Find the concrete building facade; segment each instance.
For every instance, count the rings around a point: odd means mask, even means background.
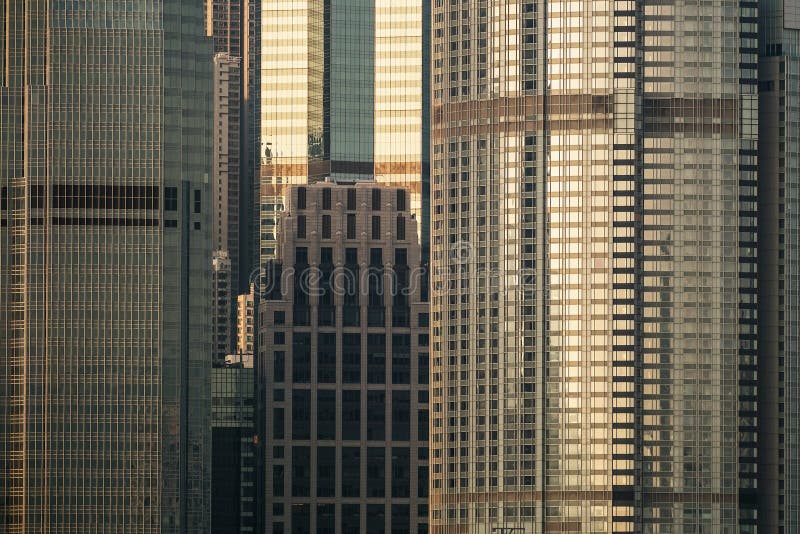
[[[324,183],[286,188],[286,208],[279,220],[277,260],[268,265],[269,275],[260,306],[259,372],[265,394],[266,527],[269,532],[427,532],[428,476],[428,305],[420,299],[419,274],[420,248],[408,190],[364,183],[351,186]]]

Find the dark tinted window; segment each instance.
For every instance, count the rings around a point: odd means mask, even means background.
[[[292,375],[293,381],[297,383],[310,383],[311,377],[311,342],[309,333],[295,333],[293,337],[293,353],[292,366],[293,364]]]
[[[331,188],[324,188],[322,191],[322,210],[331,210]]]
[[[360,526],[361,513],[360,515],[360,505],[356,504],[342,504],[341,509],[341,530],[342,534],[360,534],[361,531]]]
[[[297,208],[303,210],[301,209],[306,209],[306,187],[299,187],[297,191]]]
[[[360,462],[360,449],[357,447],[342,447],[342,466],[348,466],[347,470],[342,468],[341,491],[343,497],[360,497],[360,475],[361,471]]]
[[[297,238],[302,239],[306,239],[306,218],[303,214],[297,217]]]
[[[366,531],[372,534],[380,534],[385,533],[385,508],[384,504],[367,504],[367,518]]]
[[[398,211],[406,211],[406,193],[403,189],[398,189],[396,193],[396,202]]]
[[[372,210],[377,211],[381,209],[381,189],[377,188],[372,188]]]
[[[273,467],[273,495],[279,497],[284,496],[284,465],[280,464],[274,464]]]
[[[360,440],[360,391],[343,390],[342,393],[342,439],[347,440]]]
[[[410,531],[410,506],[407,504],[391,504],[392,516],[392,534],[408,534]]]
[[[404,441],[409,440],[410,434],[410,396],[409,391],[398,391],[392,391],[392,434],[391,439],[397,441]]]
[[[292,534],[310,534],[310,504],[298,504],[294,503],[292,507]]]
[[[282,351],[275,351],[273,355],[274,359],[273,364],[273,377],[275,382],[283,382],[285,379],[285,353]]]
[[[394,334],[392,337],[392,384],[410,384],[410,334]]]
[[[310,439],[311,435],[310,429],[311,413],[310,390],[304,390],[296,389],[292,391],[292,439],[297,440],[305,440]]]
[[[310,448],[306,446],[292,446],[292,495],[296,497],[306,497],[310,496]]]
[[[178,193],[176,187],[165,187],[165,194],[164,207],[165,211],[178,211]]]
[[[386,393],[383,389],[378,391],[368,391],[367,406],[368,415],[367,416],[367,440],[386,440],[386,434],[385,427]]]
[[[399,240],[405,240],[406,238],[405,218],[399,215],[396,220],[396,238]]]
[[[331,215],[322,215],[322,238],[327,239],[331,238]]]
[[[318,333],[318,340],[317,365],[317,381],[320,383],[336,383],[336,333]]]
[[[392,488],[392,497],[396,497],[405,498],[410,497],[410,449],[406,447],[393,447],[392,452],[391,466],[392,472],[391,486]]]
[[[317,497],[332,497],[335,495],[336,447],[317,447]]]
[[[346,221],[346,235],[347,239],[356,239],[356,218],[355,214],[347,214]]]
[[[380,216],[372,216],[372,239],[376,240],[381,238],[381,220]]]
[[[284,431],[284,408],[273,408],[273,438],[279,440],[285,438]]]
[[[356,190],[354,189],[347,189],[347,210],[357,210]]]
[[[360,334],[352,333],[345,333],[343,336],[343,346],[342,350],[343,358],[342,381],[345,383],[360,383],[361,379],[361,339]]]
[[[385,448],[381,447],[369,447],[367,450],[367,497],[385,497]]]
[[[336,390],[317,390],[317,439],[322,440],[334,440],[336,431]]]
[[[427,409],[420,409],[418,412],[418,439],[421,441],[427,441],[429,438],[429,413]]]
[[[385,345],[385,334],[368,334],[367,361],[367,382],[373,384],[385,384],[386,361],[385,354],[386,350]]]

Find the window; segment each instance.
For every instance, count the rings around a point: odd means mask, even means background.
[[[322,238],[327,239],[331,238],[331,215],[322,215]]]
[[[335,496],[336,451],[336,447],[317,447],[317,497],[331,497]]]
[[[310,390],[293,389],[292,394],[292,439],[297,440],[307,440],[311,438],[310,426],[311,418],[311,413]]]
[[[410,384],[410,334],[392,334],[392,367],[391,371],[393,384]]]
[[[280,497],[284,496],[284,466],[281,464],[274,464],[273,467],[273,496]]]
[[[194,189],[194,213],[197,214],[201,213],[201,209],[202,205],[201,200],[201,191],[196,189],[195,191]]]
[[[406,211],[406,193],[403,189],[398,189],[396,193],[396,202],[398,211]]]
[[[379,211],[381,208],[381,189],[377,188],[372,188],[372,211]]]
[[[295,497],[306,497],[310,496],[310,448],[307,446],[292,446],[292,495]]]
[[[176,187],[165,187],[165,194],[164,207],[165,211],[178,211],[178,195]]]
[[[361,471],[360,456],[360,447],[342,447],[342,465],[349,467],[346,469],[342,469],[341,490],[342,497],[360,497],[360,475]],[[343,516],[344,514],[344,505],[343,507]]]
[[[347,214],[346,221],[346,239],[356,239],[356,214]]]
[[[336,530],[336,516],[335,511],[336,507],[335,504],[317,504],[317,515],[316,519],[317,525],[316,534],[335,534]]]
[[[311,379],[311,342],[309,333],[295,333],[293,339],[292,362],[292,378],[295,383],[310,383]]]
[[[273,344],[276,345],[281,345],[285,344],[285,332],[279,331],[273,333]]]
[[[381,225],[380,216],[372,216],[372,239],[376,240],[381,238],[381,231],[380,227]]]
[[[274,311],[273,320],[273,324],[276,325],[284,325],[285,323],[285,312],[283,311]]]
[[[360,391],[356,390],[344,390],[342,393],[342,440],[360,440]]]
[[[285,436],[284,427],[285,429],[284,420],[284,408],[273,408],[273,438],[277,440],[282,440]]]
[[[376,391],[368,391],[367,396],[367,440],[381,441],[386,439],[386,433],[385,429],[386,423],[385,419],[386,399],[386,393],[383,389]]]
[[[273,380],[276,382],[283,382],[285,379],[285,351],[275,351],[273,354]]]
[[[385,496],[385,448],[381,447],[368,447],[367,452],[367,497],[379,497],[381,498]],[[372,531],[368,525],[368,532]]]
[[[405,240],[406,238],[405,221],[405,217],[398,215],[396,222],[396,240]]]
[[[420,353],[418,359],[418,384],[429,384],[429,357],[428,353]]]
[[[292,509],[292,534],[310,534],[310,504],[293,504]]]
[[[322,210],[331,210],[331,188],[324,188],[322,191]]]
[[[297,239],[306,239],[306,218],[303,214],[297,217]]]
[[[297,190],[297,208],[301,210],[306,209],[306,187],[299,187]]]
[[[359,504],[341,504],[341,530],[342,534],[360,534],[360,522],[361,516]]]
[[[317,440],[334,440],[336,437],[336,390],[317,390]]]
[[[317,340],[318,344],[317,351],[317,381],[320,383],[336,383],[336,333],[319,333]]]
[[[381,534],[385,533],[385,508],[384,504],[367,504],[366,531],[370,533]]]
[[[427,466],[418,466],[418,497],[423,498],[428,497],[429,485],[429,472]]]
[[[360,334],[354,333],[344,333],[342,340],[342,352],[343,356],[342,369],[342,379],[343,383],[349,383],[358,384],[361,380],[361,339]]]
[[[428,441],[428,433],[429,413],[427,409],[422,409],[418,411],[418,439],[421,441]]]
[[[356,190],[353,188],[347,190],[347,210],[357,210]]]
[[[386,366],[385,355],[386,351],[384,334],[368,334],[367,361],[367,382],[370,384],[385,384],[385,379]]]
[[[406,441],[410,439],[410,396],[409,391],[402,391],[394,390],[392,393],[392,434],[391,439],[395,441]]]

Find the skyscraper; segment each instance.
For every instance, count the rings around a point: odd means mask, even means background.
[[[265,414],[266,524],[267,532],[427,532],[428,456],[428,304],[422,301],[419,282],[420,248],[407,190],[366,184],[347,186],[321,183],[286,188],[286,209],[280,220],[278,259],[268,264],[272,279],[260,303],[260,373],[267,393]]]
[[[0,9],[0,182],[3,197],[0,232],[0,470],[0,530],[8,533],[125,530],[141,532],[202,532],[210,528],[210,218],[209,187],[210,161],[211,46],[203,31],[203,4],[199,0],[54,2],[5,1]]]
[[[800,247],[800,151],[800,3],[793,1],[768,0],[759,3],[759,221],[759,309],[758,377],[759,381],[759,466],[760,532],[795,532],[800,528],[800,358],[798,339],[800,332],[800,265]]]
[[[233,294],[246,293],[249,288],[249,277],[258,258],[253,259],[255,232],[254,209],[257,205],[257,188],[254,184],[256,174],[258,147],[258,116],[259,42],[260,36],[259,21],[260,0],[206,0],[206,33],[214,40],[214,54],[222,54],[216,62],[216,79],[215,112],[223,117],[223,124],[215,120],[215,130],[225,126],[224,136],[220,140],[219,131],[215,132],[217,143],[225,145],[226,166],[224,170],[231,178],[228,183],[232,194],[229,198],[231,209],[229,213],[231,221],[229,244],[236,249],[229,250],[233,269]]]
[[[423,25],[427,3],[420,0],[334,0],[330,2],[278,0],[261,4],[261,33],[260,156],[261,160],[260,253],[263,264],[276,254],[275,225],[286,185],[320,181],[328,177],[336,181],[376,181],[386,185],[407,187],[411,192],[411,209],[421,223],[420,236],[427,240],[427,215],[424,211],[422,192],[427,186],[427,172],[423,160],[428,109],[423,77]]]
[[[513,527],[525,532],[559,532],[754,531],[756,519],[756,292],[757,6],[755,2],[509,1],[453,0],[434,4],[432,16],[432,263],[431,528],[433,532],[489,532]]]

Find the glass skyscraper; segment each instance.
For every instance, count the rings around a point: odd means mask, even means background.
[[[11,533],[112,531],[159,532],[202,532],[210,529],[210,252],[211,42],[205,36],[201,0],[12,1],[0,5],[0,266],[0,531]]]
[[[523,1],[449,0],[435,2],[432,13],[431,240],[432,261],[431,530],[439,533],[466,532],[751,532],[756,525],[756,217],[756,159],[758,124],[757,3],[745,1]]]
[[[407,187],[412,192],[411,209],[421,223],[420,234],[427,237],[427,217],[423,209],[423,187],[427,187],[427,169],[423,161],[427,115],[427,97],[423,89],[423,48],[428,42],[422,37],[427,3],[420,0],[334,0],[329,2],[277,0],[262,3],[261,18],[260,129],[261,156],[260,256],[263,263],[276,255],[275,226],[282,203],[284,186],[331,178],[335,181],[373,180],[387,185]]]
[[[800,380],[799,340],[800,332],[800,117],[800,3],[796,0],[767,0],[759,3],[759,203],[758,239],[759,243],[759,356],[758,367],[759,389],[759,500],[760,528],[765,532],[796,532],[800,527]]]

